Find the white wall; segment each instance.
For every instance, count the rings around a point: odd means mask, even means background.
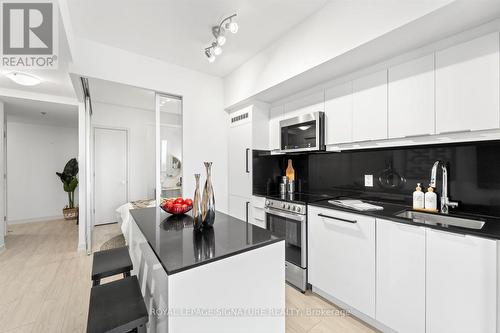
[[[213,161],[212,177],[216,199],[216,209],[223,212],[228,212],[228,157],[227,147],[229,115],[224,111],[223,102],[223,86],[222,79],[146,57],[98,43],[74,37],[70,41],[74,61],[70,69],[71,73],[130,85],[183,97],[183,196],[192,197],[194,193],[194,173],[201,173],[203,178],[205,174],[203,161]]]
[[[233,105],[332,59],[410,22],[451,1],[444,0],[439,2],[427,1],[416,2],[409,7],[408,1],[391,1],[389,5],[382,5],[377,1],[333,1],[288,32],[282,37],[244,63],[224,79],[225,95],[225,108]]]
[[[3,219],[5,212],[5,204],[4,206],[5,198],[5,192],[4,194],[5,187],[4,176],[3,178],[4,170],[4,162],[5,164],[4,155],[4,122],[5,118],[4,107],[4,103],[0,100],[0,252],[4,246],[4,236],[6,231],[5,228],[5,224]]]
[[[93,127],[98,126],[127,129],[129,137],[129,201],[131,201],[154,198],[155,180],[155,112],[151,111],[97,102],[93,102],[93,110],[92,121]]]
[[[7,118],[7,215],[8,223],[24,222],[28,221],[62,216],[62,210],[68,203],[67,193],[63,191],[63,185],[55,173],[62,171],[66,163],[70,159],[78,156],[78,128],[58,127],[12,122]]]

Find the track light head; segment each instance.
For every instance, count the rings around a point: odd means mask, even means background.
[[[238,28],[239,28],[237,23],[232,21],[232,18],[231,21],[227,23],[226,24],[226,30],[229,30],[231,33],[236,34],[238,32]]]
[[[211,48],[207,48],[206,50],[205,48],[205,54],[207,58],[207,60],[211,63],[213,63],[214,62],[216,58],[215,57],[211,52]]]

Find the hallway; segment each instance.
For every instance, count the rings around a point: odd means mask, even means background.
[[[8,227],[9,232],[6,238],[6,250],[0,253],[0,318],[0,333],[21,332],[83,332],[86,326],[89,294],[91,285],[90,281],[91,257],[85,253],[76,251],[78,235],[78,228],[73,221],[56,220],[52,221],[12,225]],[[100,237],[95,242],[97,249],[101,243],[100,239],[108,240],[116,235],[117,229],[116,225],[98,227]]]

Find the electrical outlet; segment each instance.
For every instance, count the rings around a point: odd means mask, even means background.
[[[364,176],[365,178],[365,187],[373,187],[373,175],[366,175]]]

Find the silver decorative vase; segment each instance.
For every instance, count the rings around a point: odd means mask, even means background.
[[[200,229],[202,226],[202,222],[201,203],[201,199],[199,185],[200,178],[200,174],[194,174],[195,178],[196,186],[194,195],[193,200],[193,204],[192,213],[194,228],[196,230]]]
[[[206,166],[207,177],[204,188],[203,192],[201,208],[202,214],[202,222],[204,226],[212,226],[215,221],[215,201],[211,178],[211,170],[212,162],[204,162],[205,168]]]

